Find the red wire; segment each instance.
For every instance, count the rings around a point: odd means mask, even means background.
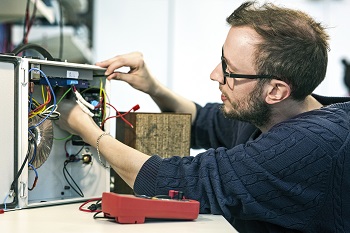
[[[24,40],[25,45],[28,41],[28,38],[29,32],[32,26],[34,21],[37,8],[36,5],[37,1],[35,1],[32,15],[29,21],[29,7],[27,8],[26,13],[26,28],[27,28]]]
[[[48,98],[46,102],[40,105],[28,114],[30,115],[28,116],[31,116],[36,112],[40,110],[48,104],[50,103],[51,99],[51,95],[49,87],[48,86],[46,87],[47,91]]]
[[[28,188],[28,190],[32,191],[35,187],[37,183],[38,179],[38,177],[36,176],[33,183],[32,188]]]
[[[87,204],[94,201],[100,201],[103,199],[101,198],[94,198],[92,199],[91,199],[85,202],[81,205],[80,204],[79,210],[85,212],[100,212],[100,210],[94,210],[84,209],[83,207]]]
[[[102,124],[101,122],[101,127],[102,129],[106,121],[113,118],[117,118],[119,117],[127,124],[132,128],[133,128],[133,126],[129,121],[124,118],[124,116],[131,112],[132,110],[135,111],[139,109],[141,107],[138,104],[136,105],[128,111],[122,114],[112,105],[108,103],[106,104],[108,105],[114,109],[118,115],[116,116],[111,116],[103,120]]]
[[[23,44],[25,44],[28,42],[26,41],[27,35],[28,26],[29,18],[29,0],[27,0],[27,3],[25,13],[25,22],[24,29],[25,31],[23,37],[24,35],[23,40]]]

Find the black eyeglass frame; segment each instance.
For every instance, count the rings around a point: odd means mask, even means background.
[[[238,78],[255,79],[260,79],[264,78],[271,79],[279,79],[275,77],[276,76],[270,75],[263,75],[265,74],[257,75],[251,75],[243,74],[229,73],[226,71],[227,67],[227,62],[226,64],[225,58],[223,53],[223,49],[222,47],[222,52],[221,61],[223,73],[224,79],[223,85],[224,84],[225,86],[226,82],[226,78]]]

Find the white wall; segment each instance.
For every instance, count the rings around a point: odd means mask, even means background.
[[[168,68],[168,1],[158,0],[148,0],[144,1],[136,0],[95,0],[94,23],[94,46],[95,61],[101,61],[112,57],[118,54],[122,54],[140,50],[144,55],[148,65],[156,76],[165,84]],[[128,85],[122,82],[114,81],[112,87],[111,103],[121,111],[127,111],[136,104],[140,104],[142,111],[157,111],[158,109],[148,96],[144,94],[134,90]]]
[[[118,54],[139,50],[144,53],[146,61],[153,74],[170,88],[179,93],[201,104],[213,101],[221,101],[217,83],[210,80],[209,76],[213,68],[220,62],[221,48],[229,28],[224,20],[244,1],[238,0],[123,0],[95,0],[94,38],[94,50],[96,61],[106,59]],[[348,30],[350,0],[275,0],[274,3],[303,10],[328,26],[331,37],[331,50],[329,54],[329,65],[326,79],[315,92],[326,95],[347,95],[343,82],[343,69],[340,59],[344,57],[350,58],[350,43],[347,43],[350,37],[350,30]],[[111,102],[122,111],[127,110],[137,103],[141,106],[140,111],[159,111],[149,97],[130,88],[118,81],[113,81]]]

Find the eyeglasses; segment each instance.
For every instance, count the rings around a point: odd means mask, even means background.
[[[227,72],[227,64],[225,60],[225,58],[223,53],[223,49],[222,47],[222,52],[221,61],[223,73],[224,79],[223,85],[224,84],[225,86],[226,82],[226,78],[238,78],[255,79],[267,78],[270,79],[276,79],[276,77],[272,75],[251,75],[241,74],[231,73]]]

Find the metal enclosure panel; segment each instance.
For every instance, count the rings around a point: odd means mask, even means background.
[[[2,109],[4,110],[0,121],[0,128],[2,131],[0,135],[1,149],[2,147],[0,158],[1,156],[0,171],[1,180],[0,183],[0,194],[3,199],[0,208],[12,207],[16,204],[14,198],[9,197],[10,188],[15,176],[15,169],[16,163],[14,155],[18,154],[16,145],[17,125],[17,119],[16,115],[17,107],[17,100],[15,97],[18,82],[15,78],[15,69],[17,65],[17,61],[14,59],[10,59],[7,57],[0,60],[0,77],[1,83],[3,87],[0,93],[0,97],[2,101]]]
[[[84,74],[77,76],[78,79],[87,77],[91,89],[98,89],[102,86],[108,97],[110,90],[110,84],[103,76],[104,70],[98,66],[59,62],[12,57],[10,58],[19,62],[17,66],[9,62],[2,62],[9,58],[0,54],[0,77],[5,88],[0,92],[6,112],[1,119],[1,128],[3,132],[1,136],[1,144],[6,146],[1,157],[0,170],[2,177],[0,184],[0,205],[9,209],[18,209],[81,201],[101,196],[103,192],[110,190],[110,170],[101,165],[98,158],[96,149],[88,145],[73,145],[70,141],[62,140],[70,135],[60,129],[52,120],[53,135],[54,139],[48,157],[40,166],[35,169],[38,175],[38,180],[34,190],[27,190],[34,185],[35,171],[28,168],[28,161],[27,157],[28,149],[28,113],[29,109],[28,98],[28,89],[32,73],[31,68],[45,66],[52,70],[59,70],[65,73],[65,66],[68,72],[73,69]],[[66,168],[74,182],[68,177],[69,184],[63,173],[64,163],[67,159],[66,152],[70,155],[74,154],[78,157],[88,154],[92,159],[92,163],[84,164],[81,160],[68,164]],[[43,102],[43,93],[41,84],[35,83],[33,97],[40,102]],[[11,183],[18,178],[16,182],[17,186],[14,191],[16,194],[13,199],[9,194]],[[79,194],[72,189],[75,181],[83,195]],[[106,132],[109,132],[109,124],[107,121],[104,126]],[[53,90],[57,91],[61,87],[54,87]],[[108,107],[105,114],[109,115]]]

